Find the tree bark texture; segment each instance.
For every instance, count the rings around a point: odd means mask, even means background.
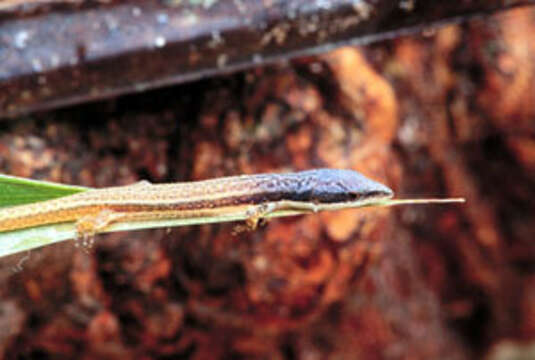
[[[40,110],[115,96],[119,94],[140,92],[148,89],[229,72],[304,55],[323,52],[345,43],[362,44],[451,21],[455,21],[513,6],[533,4],[534,0],[465,0],[461,1],[381,0],[164,0],[2,0],[0,4],[0,118],[18,116]]]

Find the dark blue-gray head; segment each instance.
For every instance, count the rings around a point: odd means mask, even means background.
[[[302,188],[304,197],[309,197],[308,201],[312,201],[318,203],[330,203],[345,202],[387,199],[393,197],[393,191],[386,186],[370,179],[355,171],[339,169],[317,169],[297,173],[308,179],[306,186]]]

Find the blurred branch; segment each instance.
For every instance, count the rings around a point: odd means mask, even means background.
[[[187,81],[299,56],[322,52],[344,44],[360,44],[396,36],[449,21],[459,21],[469,17],[515,6],[533,4],[535,0],[467,0],[460,2],[433,0],[324,0],[320,1],[300,0],[159,0],[106,0],[5,0],[0,2],[0,117],[12,117],[38,110],[114,96]]]

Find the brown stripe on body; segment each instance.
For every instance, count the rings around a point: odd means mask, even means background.
[[[236,196],[212,200],[205,200],[171,203],[157,203],[151,204],[143,203],[127,202],[123,204],[108,204],[103,206],[104,209],[124,213],[160,211],[162,212],[169,211],[194,211],[216,209],[237,206],[257,205],[265,202],[278,201],[284,199],[286,199],[282,193],[262,193],[258,194]]]
[[[166,203],[172,204],[179,203],[191,203],[201,201],[213,202],[224,201],[229,198],[241,198],[245,202],[250,197],[271,197],[281,193],[291,194],[299,188],[299,181],[280,175],[254,175],[245,177],[233,177],[186,183],[167,184],[133,185],[93,190],[72,196],[72,200],[109,203],[113,202]]]
[[[276,201],[283,198],[284,194],[274,192],[258,194],[237,196],[213,200],[185,201],[174,203],[161,204],[157,203],[151,204],[130,202],[126,200],[124,204],[108,204],[104,202],[96,205],[92,204],[77,205],[73,203],[62,208],[48,209],[47,203],[56,202],[60,199],[28,205],[23,205],[12,208],[12,216],[0,217],[0,232],[31,227],[38,225],[75,221],[85,216],[96,216],[103,210],[126,214],[124,218],[146,219],[164,217],[180,218],[204,216],[204,210],[215,212],[220,208],[253,205],[268,201]],[[134,215],[137,213],[144,213],[144,215]],[[6,215],[11,214],[6,211]],[[24,215],[25,211],[29,215]]]

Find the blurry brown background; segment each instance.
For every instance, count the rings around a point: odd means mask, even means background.
[[[64,243],[0,261],[0,355],[8,359],[58,358],[145,359],[262,359],[535,359],[535,248],[534,233],[535,195],[535,41],[535,9],[521,8],[457,25],[452,25],[362,47],[348,47],[324,54],[201,81],[0,122],[0,169],[2,173],[98,187],[131,183],[143,178],[155,182],[195,180],[227,175],[327,167],[355,169],[394,188],[399,198],[465,196],[465,205],[410,206],[393,209],[341,211],[272,221],[256,232],[231,236],[232,224],[100,235],[90,255]]]

